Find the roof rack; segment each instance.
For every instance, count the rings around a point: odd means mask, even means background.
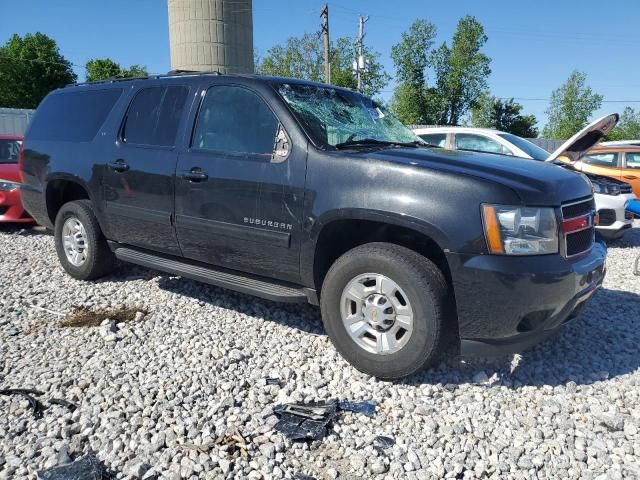
[[[174,69],[165,74],[151,75],[135,77],[127,77],[113,76],[103,80],[73,83],[66,85],[67,87],[87,85],[91,85],[107,83],[111,83],[136,80],[156,79],[176,76],[199,75],[223,75],[218,71],[202,71],[194,70]]]

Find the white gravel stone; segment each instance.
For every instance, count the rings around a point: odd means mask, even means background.
[[[453,356],[405,382],[381,382],[355,371],[338,355],[322,331],[319,310],[310,306],[277,304],[124,264],[113,274],[96,282],[79,282],[66,275],[58,263],[51,235],[0,225],[0,388],[34,388],[44,391],[41,402],[60,397],[79,404],[74,413],[59,405],[48,406],[41,419],[35,419],[24,397],[0,396],[0,478],[33,478],[36,470],[57,465],[92,451],[120,478],[292,478],[298,472],[321,478],[509,478],[640,478],[640,327],[640,277],[633,276],[633,261],[640,253],[640,228],[633,229],[624,240],[610,244],[604,288],[589,302],[582,314],[559,335],[522,354],[489,361],[460,359]],[[378,409],[373,417],[343,412],[323,442],[293,443],[274,431],[272,408],[277,402],[333,399],[377,401]],[[117,308],[124,305],[149,312],[123,325],[108,321],[95,328],[64,328],[57,325],[61,317],[34,307],[67,313],[76,305],[95,309]],[[232,447],[216,444],[216,439],[227,439],[238,433],[246,440],[247,458]],[[392,437],[396,444],[382,450],[373,440],[380,435]],[[281,385],[266,385],[266,377],[279,378]]]

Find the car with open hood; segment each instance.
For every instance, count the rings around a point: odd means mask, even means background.
[[[602,138],[601,134],[593,135],[588,132],[596,132],[604,119],[598,119],[564,144],[554,153],[550,153],[530,141],[507,132],[482,128],[460,127],[432,127],[416,129],[413,131],[427,142],[444,148],[491,153],[515,157],[528,158],[540,161],[554,162],[567,168],[585,172],[595,189],[595,201],[599,219],[596,229],[600,236],[607,240],[620,239],[632,226],[632,216],[625,210],[630,201],[635,198],[631,191],[631,186],[617,179],[612,179],[581,168],[579,159],[586,155],[588,149]],[[611,120],[616,118],[607,116],[607,128],[611,128]],[[571,161],[565,154],[576,150]]]
[[[357,369],[387,380],[407,376],[436,360],[442,347],[455,338],[464,354],[492,355],[520,351],[559,331],[604,282],[606,247],[595,240],[593,187],[586,177],[551,164],[497,155],[430,148],[377,102],[349,89],[292,79],[256,76],[184,73],[74,85],[51,92],[38,108],[25,136],[22,192],[26,208],[40,222],[53,230],[60,265],[75,279],[91,280],[111,272],[116,259],[277,301],[319,304],[324,327],[337,350]]]

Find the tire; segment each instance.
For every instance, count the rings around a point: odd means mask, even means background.
[[[321,292],[321,310],[324,327],[337,350],[349,363],[362,372],[386,380],[400,379],[421,370],[439,355],[447,309],[448,287],[442,272],[428,259],[404,247],[385,243],[370,243],[355,248],[342,255],[331,267],[324,280]],[[353,299],[361,298],[360,291],[372,292],[372,290],[396,292],[390,295],[382,295],[378,293],[366,293],[364,303]],[[358,310],[363,312],[362,318],[348,327],[342,317],[359,318]],[[353,337],[349,330],[366,332],[359,338]],[[358,296],[353,297],[345,291],[358,291]],[[412,329],[403,328],[411,323]],[[412,322],[407,322],[406,318],[412,318]]]
[[[60,209],[56,217],[54,232],[56,251],[60,262],[66,272],[74,278],[80,280],[92,280],[105,275],[112,271],[115,264],[115,258],[108,246],[105,238],[101,230],[89,200],[78,200],[64,204]],[[79,257],[76,264],[68,257],[63,237],[63,230],[67,233],[70,232],[64,228],[66,224],[73,228],[81,225],[81,236],[71,235],[80,240],[74,244],[74,252],[84,252]],[[75,229],[76,234],[80,231]]]

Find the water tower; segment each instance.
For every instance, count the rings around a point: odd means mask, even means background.
[[[252,0],[168,0],[168,10],[171,62],[171,69],[178,70],[218,71],[222,73],[254,73],[253,45]]]

